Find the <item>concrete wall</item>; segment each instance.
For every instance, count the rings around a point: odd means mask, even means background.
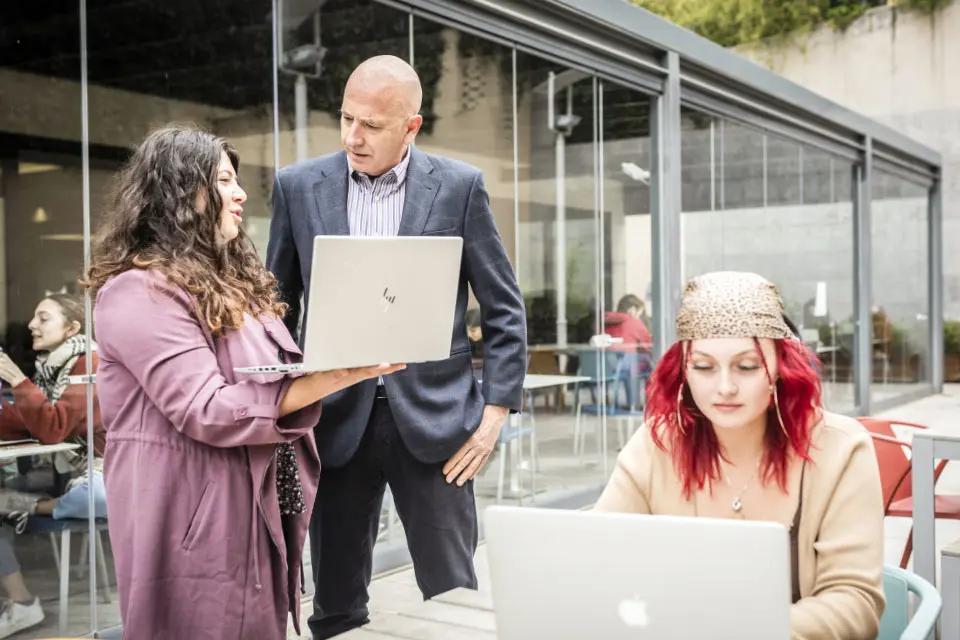
[[[872,10],[842,33],[823,27],[806,36],[798,36],[789,44],[764,44],[740,49],[740,53],[782,75],[849,108],[870,116],[940,151],[944,161],[943,212],[945,316],[960,319],[960,178],[960,76],[960,2],[955,2],[931,15],[917,14],[889,6]]]

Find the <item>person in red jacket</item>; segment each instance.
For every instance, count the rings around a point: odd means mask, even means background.
[[[632,353],[643,352],[649,352],[652,348],[653,338],[641,318],[644,312],[645,306],[643,301],[635,295],[627,294],[620,299],[616,311],[609,311],[605,314],[604,323],[604,332],[614,338],[622,338],[622,343],[613,345],[610,349]]]
[[[46,456],[28,472],[9,481],[6,488],[0,489],[0,515],[20,529],[31,515],[38,514],[61,518],[85,518],[88,514],[88,494],[93,490],[96,517],[106,517],[105,491],[102,475],[102,453],[106,441],[98,405],[94,395],[94,475],[90,478],[87,463],[87,406],[85,385],[69,385],[69,376],[87,374],[86,350],[87,338],[82,332],[84,313],[82,303],[67,294],[53,293],[40,302],[28,327],[33,337],[33,350],[39,352],[34,379],[29,379],[7,354],[0,352],[0,379],[12,388],[12,403],[4,397],[0,411],[0,440],[35,439],[44,444],[54,444],[68,441],[79,445],[78,449]],[[7,527],[0,528],[0,583],[11,601],[0,611],[0,639],[43,622],[44,614],[39,601],[27,588],[14,553]],[[96,372],[97,358],[93,353],[91,372]]]

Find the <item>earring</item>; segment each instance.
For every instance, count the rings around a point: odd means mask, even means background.
[[[784,435],[789,442],[790,437],[785,427],[785,426],[780,409],[779,404],[776,386],[772,385],[773,394],[773,398],[775,410],[781,429]]]
[[[682,402],[683,384],[682,382],[678,391],[676,410],[677,424],[678,429],[681,435],[685,435],[680,407]]]

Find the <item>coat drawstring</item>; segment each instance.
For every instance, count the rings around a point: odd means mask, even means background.
[[[253,501],[252,513],[254,517],[252,519],[252,525],[253,529],[252,533],[255,589],[259,594],[262,590],[260,573],[259,554],[259,509],[257,496],[254,496]]]

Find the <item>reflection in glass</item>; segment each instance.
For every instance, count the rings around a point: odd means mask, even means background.
[[[642,422],[646,399],[646,384],[654,364],[652,325],[657,312],[652,299],[653,266],[652,261],[652,217],[650,203],[653,161],[650,134],[651,98],[645,94],[607,81],[600,81],[598,85],[599,195],[598,201],[600,240],[598,253],[600,280],[599,332],[618,341],[599,353],[601,364],[594,371],[604,377],[598,400],[579,398],[581,414],[591,408],[600,414],[599,424],[605,435],[609,431],[615,438],[607,437],[600,469],[606,474],[616,454]],[[589,371],[590,367],[581,364],[581,371]],[[603,374],[603,368],[610,369],[609,374]]]
[[[605,81],[600,83],[601,99],[601,218],[603,232],[601,250],[602,295],[603,305],[602,332],[623,341],[612,346],[611,350],[622,355],[617,374],[609,390],[612,400],[606,411],[608,420],[615,421],[618,433],[641,422],[645,399],[645,386],[654,362],[652,329],[657,311],[652,298],[652,219],[650,207],[652,157],[650,135],[651,98],[645,94]]]
[[[83,179],[81,158],[79,5],[30,5],[5,3],[0,16],[6,38],[0,40],[0,95],[4,95],[4,108],[0,112],[0,283],[0,301],[2,406],[0,424],[0,448],[13,440],[28,439],[50,444],[66,441],[83,447],[86,443],[86,387],[67,385],[67,375],[85,370],[84,310],[75,285],[83,267]],[[32,636],[81,635],[91,632],[90,596],[85,572],[59,572],[57,555],[67,550],[66,565],[81,564],[88,523],[86,503],[71,486],[86,467],[83,456],[26,455],[23,448],[6,450],[0,460],[0,508],[7,522],[0,529],[0,597],[28,605],[10,604],[0,616],[0,637],[9,634],[14,613]],[[51,43],[56,43],[56,55],[51,54]],[[66,587],[66,597],[61,600],[61,587]]]
[[[875,402],[883,401],[923,387],[928,381],[929,348],[928,195],[928,188],[887,172],[875,170],[872,177],[871,219],[873,299],[871,303],[871,316],[873,375],[871,385],[871,399]]]
[[[746,126],[684,109],[682,139],[683,214],[682,219],[682,269],[684,280],[709,271],[736,270],[756,272],[775,283],[780,289],[787,314],[798,327],[805,343],[821,360],[825,402],[832,411],[849,411],[855,408],[853,354],[853,295],[854,291],[852,165],[847,161]]]
[[[423,125],[416,141],[417,147],[426,152],[456,159],[476,167],[482,171],[496,225],[512,262],[516,265],[515,246],[513,149],[512,69],[512,51],[507,47],[415,17],[414,22],[414,65],[424,87]]]
[[[601,296],[599,271],[601,243],[597,194],[597,80],[589,75],[518,51],[516,57],[518,190],[519,280],[527,305],[530,370],[531,375],[564,375],[574,378],[572,383],[533,390],[531,405],[539,423],[548,425],[537,433],[542,482],[555,491],[581,488],[603,480],[610,457],[603,414],[606,382],[614,373],[615,364],[591,344],[591,338],[601,333]]]
[[[114,174],[131,149],[153,129],[171,122],[188,122],[228,139],[237,149],[241,158],[240,174],[247,197],[243,225],[261,254],[266,250],[270,210],[270,193],[275,165],[273,101],[273,41],[270,0],[235,1],[203,0],[196,2],[176,1],[157,4],[137,4],[112,0],[87,4],[89,107],[91,222],[95,230]],[[120,623],[115,591],[113,601],[99,604],[97,626],[103,629]],[[104,536],[107,568],[113,585],[112,561],[108,537]]]
[[[338,151],[341,147],[339,119],[343,90],[351,73],[363,60],[378,55],[393,55],[408,61],[410,52],[408,14],[369,0],[328,0],[324,2],[287,2],[279,5],[285,12],[277,18],[281,45],[279,75],[279,130],[278,149],[281,166]],[[434,85],[424,82],[424,108],[429,108],[435,94]]]

